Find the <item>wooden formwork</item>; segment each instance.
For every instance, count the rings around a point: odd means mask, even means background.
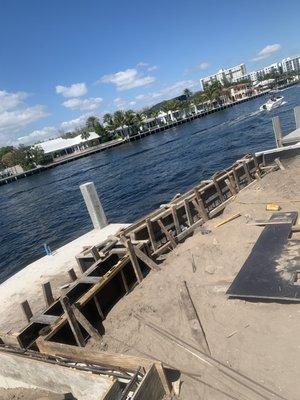
[[[169,203],[151,213],[98,245],[84,248],[76,257],[77,262],[82,272],[81,276],[77,277],[74,271],[69,271],[72,282],[68,288],[64,289],[59,299],[54,300],[48,285],[43,287],[47,306],[39,316],[32,316],[28,302],[23,302],[23,309],[27,314],[28,324],[21,332],[0,335],[2,342],[16,347],[27,348],[36,348],[36,341],[40,335],[46,341],[78,346],[84,346],[86,341],[97,331],[100,336],[103,332],[102,322],[113,305],[137,285],[151,269],[159,270],[159,266],[155,261],[158,255],[175,247],[196,229],[201,227],[206,221],[222,211],[228,202],[232,200],[238,192],[266,173],[266,169],[262,165],[262,157],[247,155],[227,169],[217,173],[210,180],[202,182],[183,194],[176,197]]]

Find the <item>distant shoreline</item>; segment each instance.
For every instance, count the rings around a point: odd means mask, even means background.
[[[200,112],[192,116],[187,117],[160,127],[156,127],[129,137],[125,139],[117,139],[85,150],[80,153],[72,154],[52,163],[42,166],[33,169],[25,172],[7,177],[0,180],[0,186],[15,182],[19,180],[42,172],[76,160],[97,153],[119,146],[126,143],[138,140],[150,135],[161,132],[206,116],[240,104],[268,94],[270,90],[268,90],[252,96],[241,99],[225,105],[219,106],[203,112]]]

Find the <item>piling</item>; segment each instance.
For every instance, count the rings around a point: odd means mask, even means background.
[[[282,147],[282,132],[281,128],[280,119],[278,116],[276,116],[272,118],[273,129],[275,136],[275,140],[277,148],[278,147]]]
[[[300,106],[296,106],[294,109],[294,113],[296,126],[296,129],[299,129],[300,127]]]
[[[79,186],[82,194],[92,222],[95,229],[101,229],[108,225],[108,222],[104,211],[96,190],[95,186],[93,182],[88,182]]]

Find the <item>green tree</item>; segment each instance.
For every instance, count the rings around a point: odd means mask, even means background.
[[[186,97],[188,100],[191,96],[192,97],[193,94],[191,90],[187,88],[185,89],[184,89],[183,93]]]
[[[84,140],[88,140],[90,136],[90,132],[86,131],[88,130],[83,130],[81,134],[81,138]]]

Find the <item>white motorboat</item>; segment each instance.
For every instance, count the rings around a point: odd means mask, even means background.
[[[283,96],[272,96],[267,102],[260,107],[260,110],[265,110],[269,111],[275,108],[280,106],[283,102],[284,98]]]

